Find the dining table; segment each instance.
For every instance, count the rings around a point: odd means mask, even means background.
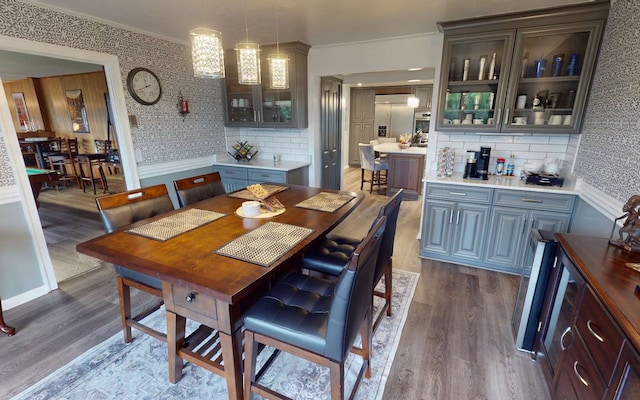
[[[77,245],[78,252],[160,279],[166,311],[169,382],[176,383],[181,379],[184,360],[198,365],[225,378],[230,399],[242,399],[242,327],[244,314],[276,281],[289,272],[300,268],[300,260],[306,251],[323,240],[324,236],[346,218],[363,199],[363,194],[295,185],[264,184],[270,189],[278,192],[275,196],[282,207],[271,211],[263,209],[256,217],[243,217],[242,203],[256,199],[249,190],[245,189],[207,199],[194,204],[123,227],[115,231]],[[187,336],[186,319],[196,321],[200,326]]]

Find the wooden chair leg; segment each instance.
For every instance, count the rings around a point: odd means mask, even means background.
[[[371,173],[371,177],[370,194],[372,193],[372,192],[375,180],[375,171],[372,170]]]
[[[253,332],[246,330],[244,334],[245,357],[244,366],[244,399],[249,400],[252,398],[252,394],[251,389],[252,385],[255,380],[256,372],[257,348],[258,346],[254,339],[255,336]]]
[[[392,284],[392,259],[390,259],[387,267],[386,268],[384,277],[385,283],[385,301],[387,306],[387,310],[386,312],[387,316],[391,316],[391,306]]]
[[[103,194],[108,192],[108,182],[105,175],[102,165],[98,165],[98,170],[100,177],[101,182],[103,191]]]
[[[0,331],[8,335],[9,336],[13,336],[15,333],[16,329],[5,324],[3,317],[1,301],[0,302]]]
[[[361,169],[361,185],[360,190],[363,190],[364,180],[364,176],[365,170],[363,169]]]
[[[118,275],[117,280],[119,296],[120,310],[123,333],[125,343],[130,343],[132,340],[132,332],[130,327],[127,322],[132,316],[131,307],[130,291],[130,287],[124,283],[123,277],[119,276]]]
[[[330,374],[331,396],[332,400],[344,400],[344,367],[343,363],[331,361],[329,366]]]

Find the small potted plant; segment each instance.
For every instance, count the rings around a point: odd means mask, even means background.
[[[410,147],[411,134],[405,133],[406,134],[402,134],[399,136],[399,140],[398,147],[401,149],[406,149]]]

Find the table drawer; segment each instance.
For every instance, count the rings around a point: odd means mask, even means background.
[[[494,205],[532,209],[563,212],[572,213],[575,200],[575,195],[567,195],[535,192],[529,191],[507,190],[499,190],[495,190]]]
[[[436,184],[428,184],[426,196],[430,198],[478,203],[489,203],[491,202],[493,190],[489,188],[479,188],[464,186]]]
[[[233,167],[221,166],[217,166],[218,171],[220,174],[222,179],[228,178],[235,179],[247,179],[247,168]]]
[[[606,391],[607,387],[590,357],[583,343],[579,337],[574,336],[573,342],[566,351],[566,357],[562,368],[566,371],[568,377],[576,393],[578,399],[602,399]]]
[[[187,287],[172,285],[167,289],[168,284],[162,287],[165,292],[165,305],[166,309],[175,313],[204,324],[213,328],[218,328],[217,319],[217,304],[215,298],[201,294],[197,291]]]
[[[248,174],[248,180],[252,183],[272,182],[279,183],[287,183],[286,172],[269,170],[249,169]]]
[[[619,352],[623,344],[624,338],[623,334],[619,331],[615,323],[597,299],[590,289],[586,290],[579,310],[576,322],[576,327],[595,363],[608,385],[615,367]]]

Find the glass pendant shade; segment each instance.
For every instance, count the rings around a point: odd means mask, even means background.
[[[191,39],[194,76],[205,78],[225,78],[224,59],[224,52],[221,37],[221,33],[217,31],[204,28],[198,28],[190,31]]]
[[[407,101],[408,106],[413,108],[417,108],[419,105],[419,98],[418,98],[415,96],[410,96]]]
[[[238,43],[235,48],[237,57],[238,75],[238,80],[240,84],[249,85],[261,84],[260,56],[259,55],[259,45],[254,43]]]
[[[270,89],[289,89],[289,78],[288,59],[286,56],[278,54],[273,54],[268,57],[269,64],[270,84]]]

